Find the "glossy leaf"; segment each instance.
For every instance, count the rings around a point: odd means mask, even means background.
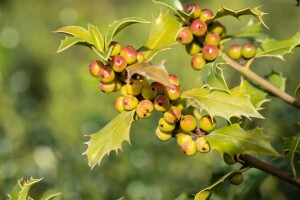
[[[282,74],[274,73],[270,74],[268,77],[267,75],[267,80],[271,83],[276,87],[282,91],[285,91],[286,80],[287,79],[283,77]]]
[[[229,90],[223,74],[223,69],[219,67],[224,63],[218,59],[214,62],[207,63],[200,72],[200,76],[204,85],[204,87],[208,87],[211,90],[217,90],[224,91],[229,93]]]
[[[84,40],[76,37],[66,37],[65,39],[61,41],[60,45],[57,51],[57,53],[59,53],[78,43],[83,42],[84,42]]]
[[[168,73],[164,65],[164,62],[162,62],[158,64],[152,64],[148,62],[140,62],[142,63],[138,63],[128,66],[126,69],[128,73],[128,79],[130,79],[132,75],[137,74],[141,75],[150,80],[159,82],[165,85],[169,85],[170,84],[169,82]]]
[[[133,115],[135,111],[129,111],[127,112],[125,111],[119,114],[104,127],[96,133],[89,135],[90,139],[87,143],[88,147],[86,151],[83,154],[87,155],[89,165],[92,169],[97,163],[99,164],[104,156],[114,150],[114,151],[118,152],[118,150],[122,150],[122,144],[124,140],[130,143],[129,133],[130,127],[133,121]]]
[[[264,36],[263,27],[261,22],[253,23],[252,19],[248,24],[248,25],[244,27],[241,31],[232,35],[232,37],[237,38],[251,38],[251,37],[256,39],[261,37]]]
[[[230,94],[226,92],[218,91],[210,91],[204,88],[200,89],[201,88],[195,88],[190,90],[183,92],[181,96],[183,98],[190,99],[192,105],[201,110],[207,111],[209,115],[214,116],[219,116],[224,118],[229,121],[231,117],[239,117],[244,116],[249,118],[251,117],[260,118],[264,118],[257,111],[252,104],[249,96],[244,94],[241,90],[230,90]]]
[[[168,13],[160,13],[159,17],[154,19],[153,20],[151,28],[150,35],[145,45],[138,50],[143,52],[146,60],[151,60],[154,55],[160,51],[166,49],[170,46],[170,45],[178,43],[176,41],[178,33],[181,28],[181,24],[180,23],[176,17],[167,12]]]
[[[292,170],[293,177],[297,177],[297,172],[295,168],[295,155],[296,153],[300,154],[300,134],[297,134],[297,135],[290,138],[285,137],[284,140],[284,151],[288,153],[290,161],[290,166]]]
[[[104,40],[102,35],[97,27],[91,24],[88,24],[88,29],[90,36],[92,42],[95,47],[101,52],[104,50]]]
[[[267,97],[267,93],[257,88],[251,84],[246,80],[242,80],[239,86],[236,87],[231,90],[240,90],[240,92],[245,94],[246,95],[250,96],[250,100],[254,107],[258,110],[262,109],[262,104],[269,101],[270,100],[265,97]]]
[[[257,49],[256,58],[263,57],[276,57],[282,60],[285,60],[283,56],[288,53],[292,53],[293,48],[300,45],[300,32],[298,32],[298,33],[289,39],[285,40],[284,40],[266,39],[266,40],[262,42],[261,46]]]
[[[183,11],[183,7],[180,1],[178,0],[152,0],[156,3],[159,3],[164,5],[166,6],[172,10],[180,17],[186,21],[188,21],[189,17],[189,13],[187,13]]]
[[[81,27],[77,26],[67,26],[63,27],[55,31],[57,33],[64,33],[70,35],[71,35],[78,38],[83,40],[88,43],[92,44],[92,42],[90,36],[89,31],[88,31],[85,29]]]
[[[238,124],[234,124],[227,126],[217,129],[205,137],[209,143],[211,149],[216,149],[222,157],[226,152],[230,157],[238,156],[243,153],[254,153],[267,154],[275,156],[279,156],[279,155],[270,144],[270,138],[263,134],[263,130],[258,128],[248,131],[243,130]]]
[[[113,40],[114,36],[120,31],[124,28],[130,25],[138,23],[151,23],[143,19],[135,17],[128,17],[117,21],[113,22],[113,24],[109,25],[107,32],[105,36],[105,48],[107,48],[112,40]]]
[[[227,8],[223,6],[223,7],[216,12],[212,19],[207,22],[226,16],[232,16],[238,18],[241,16],[248,15],[254,16],[255,17],[259,19],[262,24],[266,27],[267,27],[262,18],[266,13],[263,12],[258,9],[261,7],[248,8],[240,10],[234,10]]]

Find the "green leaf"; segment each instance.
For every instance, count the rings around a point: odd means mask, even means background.
[[[31,199],[28,195],[28,193],[31,187],[38,182],[39,182],[43,179],[36,179],[30,178],[32,179],[23,182],[23,184],[22,185],[20,181],[18,181],[18,185],[15,186],[11,194],[8,195],[10,200],[24,200]]]
[[[168,73],[164,65],[164,62],[162,62],[158,64],[154,64],[154,65],[148,62],[140,62],[142,63],[138,63],[128,66],[126,69],[128,73],[128,79],[130,79],[132,75],[137,74],[141,75],[150,80],[159,82],[165,85],[169,85],[170,84],[168,76]]]
[[[294,136],[289,138],[287,137],[284,138],[284,151],[288,152],[288,153],[290,160],[290,164],[292,171],[293,176],[294,178],[297,177],[297,174],[294,163],[295,163],[295,155],[296,153],[300,154],[300,144],[299,146],[300,140],[300,133]]]
[[[203,190],[197,193],[194,199],[195,200],[208,200],[211,194],[211,191],[207,189],[206,189],[204,190]]]
[[[50,200],[54,199],[59,196],[61,195],[61,193],[58,193],[54,194],[48,195],[44,197],[43,196],[41,200]]]
[[[71,35],[78,38],[83,40],[88,43],[92,44],[92,42],[90,36],[89,31],[88,31],[85,29],[81,27],[77,26],[67,26],[63,27],[53,32],[60,33],[64,33],[70,35]]]
[[[176,40],[178,33],[181,28],[181,24],[180,23],[176,17],[175,17],[168,12],[164,14],[160,13],[159,17],[154,19],[152,23],[150,35],[145,45],[138,50],[142,52],[143,52],[144,55],[146,60],[151,60],[152,57],[161,50],[167,49],[170,45],[178,43],[176,41]]]
[[[229,121],[231,117],[239,117],[244,116],[250,118],[250,117],[263,118],[257,111],[252,104],[248,95],[246,95],[239,90],[230,90],[230,94],[226,92],[218,91],[210,91],[204,88],[200,89],[201,88],[196,88],[183,92],[181,96],[183,98],[190,99],[192,105],[201,110],[206,110],[210,116],[219,116],[224,118]]]
[[[84,42],[84,40],[76,37],[66,37],[65,39],[61,41],[60,45],[57,51],[57,53],[59,53],[78,43],[83,42]]]
[[[164,5],[166,6],[175,12],[178,16],[182,18],[183,20],[188,21],[189,17],[189,13],[187,13],[183,11],[183,7],[180,1],[178,0],[152,0],[156,3],[159,3]]]
[[[255,17],[259,19],[262,24],[266,27],[267,27],[262,18],[266,13],[263,12],[258,9],[261,7],[248,8],[240,10],[234,10],[227,8],[223,6],[223,7],[216,12],[212,19],[208,20],[208,23],[216,19],[226,16],[232,16],[238,18],[241,16],[248,15],[254,16]]]
[[[271,83],[276,87],[282,91],[285,91],[286,78],[285,78],[281,75],[283,74],[274,73],[270,74],[268,77],[267,75],[267,80]]]
[[[230,157],[238,156],[243,153],[248,153],[248,152],[264,154],[268,154],[276,156],[280,156],[279,155],[270,144],[270,138],[264,134],[262,129],[258,128],[248,131],[243,130],[238,124],[234,124],[227,126],[217,129],[205,137],[209,143],[211,149],[216,149],[222,157],[226,152]]]
[[[264,40],[260,47],[257,49],[256,58],[263,57],[276,57],[282,60],[285,60],[283,56],[288,53],[292,53],[292,49],[295,47],[300,45],[300,32],[298,32],[298,33],[289,39],[280,41],[272,39],[268,39]]]
[[[122,150],[122,146],[121,145],[124,140],[130,143],[129,133],[130,127],[133,121],[133,116],[135,111],[134,111],[123,112],[118,115],[112,120],[104,127],[96,133],[89,135],[90,139],[87,143],[88,147],[86,151],[83,154],[87,155],[89,165],[92,169],[97,163],[99,164],[104,156],[114,150],[118,152],[119,149]]]
[[[262,24],[261,22],[253,23],[253,21],[251,20],[246,27],[245,27],[239,32],[231,36],[234,38],[254,38],[256,39],[260,37],[264,36],[263,27],[262,29]]]
[[[231,90],[240,90],[240,92],[250,96],[250,100],[253,105],[254,106],[256,110],[258,110],[262,109],[262,104],[269,101],[270,100],[266,98],[267,95],[268,94],[263,91],[257,88],[251,84],[246,80],[242,80],[239,86],[236,87]]]
[[[128,17],[117,21],[113,22],[113,24],[109,25],[105,38],[105,48],[107,48],[113,39],[116,34],[124,28],[130,25],[138,23],[151,23],[143,19],[135,17]]]
[[[90,36],[91,39],[94,46],[101,52],[104,50],[104,40],[102,35],[97,27],[91,24],[88,24],[88,29]]]
[[[200,72],[200,76],[204,84],[204,87],[208,87],[211,90],[217,90],[224,91],[229,93],[229,90],[223,74],[223,69],[220,68],[220,65],[224,64],[223,60],[220,61],[221,57],[215,61],[206,64]]]

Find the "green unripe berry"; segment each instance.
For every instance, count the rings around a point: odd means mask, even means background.
[[[164,90],[165,86],[162,84],[158,82],[152,82],[151,85],[155,87],[157,90],[157,94],[159,95],[163,95],[164,94]]]
[[[219,45],[221,40],[221,36],[217,33],[208,33],[205,38],[204,43],[204,44],[208,45],[212,45],[217,46]]]
[[[181,129],[187,132],[190,132],[196,129],[197,125],[196,118],[192,115],[187,114],[189,115],[185,115],[181,118],[180,123],[180,125]]]
[[[222,39],[226,34],[226,28],[223,24],[218,21],[214,21],[210,24],[209,28],[209,32],[216,33],[218,33],[221,37]]]
[[[176,124],[175,123],[171,123],[167,122],[164,118],[160,118],[158,122],[158,126],[161,131],[166,132],[172,132],[175,128]]]
[[[137,60],[137,53],[136,51],[132,46],[128,45],[126,46],[124,46],[121,50],[120,55],[124,57],[128,65],[135,63]]]
[[[162,95],[158,95],[154,100],[154,106],[157,111],[163,112],[167,111],[170,107],[170,101],[166,96]]]
[[[154,109],[154,106],[152,102],[148,100],[142,100],[138,105],[136,109],[136,113],[138,117],[144,119],[144,118],[148,118],[151,114]]]
[[[205,22],[199,19],[194,19],[196,20],[193,20],[190,26],[190,30],[192,33],[194,35],[198,37],[205,35],[205,34],[207,31],[207,26]]]
[[[180,86],[180,81],[178,77],[179,76],[173,75],[168,75],[169,83],[173,85]]]
[[[201,11],[201,7],[200,9],[199,5],[195,4],[190,4],[185,7],[185,11],[188,13],[192,12],[190,15],[190,19],[195,19],[200,17]]]
[[[167,122],[171,123],[175,123],[175,122],[179,121],[179,120],[181,116],[181,109],[177,108],[179,107],[171,106],[169,110],[164,113],[164,118]]]
[[[214,61],[218,56],[218,48],[216,46],[212,45],[205,45],[202,49],[202,54],[203,58],[207,61]]]
[[[202,137],[197,138],[196,141],[196,147],[197,151],[201,152],[202,153],[206,153],[210,151],[210,147],[209,144],[205,138],[205,137],[202,136]]]
[[[158,127],[155,132],[156,135],[159,140],[163,141],[167,141],[171,139],[172,137],[172,132],[164,132],[159,129],[159,127]]]
[[[242,54],[241,53],[241,46],[237,45],[238,44],[234,44],[230,46],[227,52],[228,56],[232,59],[236,60],[241,58]]]
[[[142,90],[143,86],[141,82],[139,80],[133,79],[131,80],[130,81],[130,82],[126,84],[126,90],[129,95],[133,95],[136,96],[140,94]]]
[[[191,43],[193,40],[193,35],[191,31],[188,27],[184,27],[179,33],[177,37],[177,41],[181,44],[185,45]]]
[[[124,111],[123,103],[122,102],[124,97],[123,96],[119,96],[121,97],[118,97],[115,101],[114,105],[117,111],[120,112]]]
[[[112,51],[110,56],[112,57],[118,55],[120,53],[122,46],[121,48],[121,44],[115,41],[113,41],[109,44],[109,48],[112,47],[113,47]]]
[[[201,70],[205,65],[206,64],[206,60],[203,58],[202,54],[197,54],[193,56],[191,60],[191,65],[193,69],[197,70]]]
[[[101,82],[104,83],[108,83],[112,82],[115,78],[115,72],[108,66],[104,66],[100,68],[98,76],[99,76]]]
[[[200,52],[201,51],[201,47],[199,43],[195,41],[194,42],[190,42],[192,43],[186,45],[185,48],[186,48],[186,52],[191,55],[194,55]]]
[[[165,96],[167,96],[170,100],[174,101],[172,100],[177,100],[180,96],[181,95],[181,91],[180,87],[179,87],[175,85],[168,85],[167,87],[166,85],[164,92]]]
[[[143,86],[141,93],[141,95],[142,95],[144,99],[152,100],[153,99],[157,96],[157,90],[154,86],[150,85],[145,85],[147,86]]]
[[[104,66],[102,62],[95,60],[97,61],[93,61],[90,65],[89,70],[91,75],[95,77],[98,77],[99,72],[102,67]]]
[[[111,65],[112,69],[116,72],[123,72],[127,66],[127,62],[126,62],[125,58],[120,55],[117,55],[113,57]]]
[[[115,88],[115,81],[110,82],[108,83],[104,83],[100,81],[99,83],[99,87],[102,92],[109,93],[113,92]]]
[[[190,156],[195,155],[197,151],[196,146],[196,145],[195,141],[191,140],[189,141],[188,141],[184,143],[183,142],[182,148],[183,152],[187,155]]]
[[[241,172],[237,172],[233,174],[229,177],[228,176],[228,180],[231,184],[236,185],[240,185],[242,183],[243,179],[243,174]]]
[[[185,143],[188,141],[191,141],[192,139],[191,135],[184,133],[178,133],[176,136],[177,143],[180,147]]]
[[[200,15],[199,19],[203,21],[204,22],[205,22],[210,19],[212,19],[213,15],[214,16],[213,12],[209,9],[202,9],[201,15]]]
[[[132,110],[136,108],[138,104],[138,100],[135,96],[131,95],[127,95],[126,97],[125,95],[122,101],[122,103],[124,110],[128,111]]]
[[[237,163],[237,157],[234,155],[233,157],[226,153],[224,153],[223,158],[224,162],[229,165],[233,165],[233,164]]]
[[[241,49],[241,54],[244,58],[249,59],[255,56],[256,52],[256,48],[253,44],[247,43],[248,44],[244,44]]]
[[[205,131],[210,131],[215,128],[216,125],[216,121],[215,123],[214,120],[208,115],[204,115],[206,116],[202,116],[200,120],[200,128]]]

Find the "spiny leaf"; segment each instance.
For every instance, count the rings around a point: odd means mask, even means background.
[[[189,13],[187,13],[183,11],[183,7],[180,1],[178,0],[152,0],[156,3],[159,3],[164,5],[166,6],[172,10],[180,17],[186,21],[188,21],[189,17]]]
[[[273,39],[266,39],[266,40],[262,42],[261,46],[257,49],[256,58],[263,57],[276,57],[282,60],[285,60],[283,56],[288,53],[292,53],[293,48],[300,45],[300,32],[298,32],[298,33],[289,39],[280,41]]]
[[[217,90],[224,91],[229,93],[229,90],[223,74],[223,68],[222,70],[219,66],[223,64],[223,59],[221,60],[219,60],[223,57],[218,57],[220,58],[213,62],[211,62],[206,64],[200,72],[200,76],[204,84],[204,87],[208,87],[211,90]]]
[[[251,84],[246,80],[242,80],[239,86],[236,87],[231,90],[240,90],[240,92],[250,96],[250,100],[254,107],[258,110],[262,109],[262,104],[269,101],[270,100],[266,98],[267,95],[268,94],[263,91],[257,88]]]
[[[43,179],[36,179],[30,178],[32,179],[23,182],[23,184],[22,185],[20,181],[18,181],[18,185],[14,188],[12,193],[8,195],[10,200],[24,200],[31,199],[28,195],[28,193],[31,187],[38,182],[39,182]]]
[[[264,16],[262,15],[268,14],[259,10],[260,7],[248,8],[240,10],[234,10],[227,8],[223,6],[223,7],[216,12],[212,19],[207,22],[226,16],[232,16],[238,18],[241,16],[246,15],[251,15],[259,19],[262,24],[266,27],[267,27],[262,18]]]
[[[283,74],[274,73],[270,74],[268,77],[267,75],[267,80],[271,83],[276,87],[282,91],[286,91],[285,90],[286,77],[285,79],[282,75]]]
[[[124,28],[132,24],[141,23],[151,23],[143,19],[135,17],[128,17],[114,22],[108,28],[105,38],[105,48],[107,48],[112,40],[113,40],[114,36],[120,31]]]
[[[129,112],[124,111],[118,115],[112,120],[104,127],[96,133],[89,135],[91,139],[87,142],[88,146],[87,150],[83,154],[87,155],[89,165],[92,169],[98,162],[99,164],[104,156],[114,150],[117,152],[122,149],[121,145],[124,140],[130,143],[129,133],[130,127],[133,121],[133,115],[135,111],[127,111]]]
[[[200,89],[201,88],[195,88],[190,90],[189,90],[182,93],[182,98],[190,99],[192,105],[201,110],[205,110],[212,116],[219,116],[224,118],[229,121],[231,117],[239,117],[244,116],[250,118],[250,117],[263,118],[257,111],[252,104],[249,96],[245,94],[238,90],[230,90],[230,94],[226,92],[218,91],[210,91],[204,88]]]
[[[180,23],[176,17],[175,17],[168,12],[164,14],[160,13],[159,17],[154,19],[152,23],[150,35],[145,45],[138,50],[142,52],[143,52],[146,60],[151,60],[152,57],[158,52],[167,48],[172,44],[176,44],[176,40],[178,33],[181,28],[181,24]]]
[[[88,31],[85,29],[81,27],[77,26],[67,26],[63,27],[53,32],[60,33],[64,33],[81,39],[88,43],[92,44],[92,42],[90,36],[89,31]]]
[[[110,47],[110,48],[106,50],[101,52],[93,46],[91,46],[91,49],[99,56],[101,61],[104,63],[108,63],[108,61],[110,57],[112,50],[113,47]]]
[[[293,177],[297,177],[297,172],[295,168],[294,161],[295,163],[295,155],[296,153],[300,154],[300,144],[299,146],[300,140],[300,134],[298,134],[290,138],[286,137],[284,139],[284,151],[288,152],[288,153],[290,160],[290,165],[292,170],[293,176]]]
[[[88,29],[90,36],[90,37],[92,41],[94,46],[101,52],[104,50],[104,40],[102,35],[97,27],[91,24],[88,24]]]
[[[169,82],[168,73],[166,69],[165,70],[164,62],[162,62],[158,64],[151,64],[148,62],[143,62],[135,64],[134,64],[127,67],[126,69],[128,73],[128,79],[130,79],[133,74],[138,74],[143,76],[148,79],[159,82],[165,85],[169,85],[170,84]]]
[[[253,23],[253,21],[251,20],[246,27],[245,27],[239,32],[231,36],[234,38],[256,38],[254,39],[260,38],[264,35],[262,27],[262,23],[261,22]]]
[[[222,157],[226,152],[230,157],[238,156],[243,153],[248,153],[248,152],[264,154],[268,154],[276,156],[280,156],[273,148],[270,143],[270,138],[263,134],[263,130],[258,128],[248,131],[243,130],[238,124],[231,124],[233,125],[226,126],[218,129],[206,136],[206,138],[210,145],[211,149],[216,149]]]
[[[66,37],[65,39],[61,41],[60,45],[57,51],[57,53],[59,53],[78,43],[83,42],[84,42],[84,40],[76,37]]]

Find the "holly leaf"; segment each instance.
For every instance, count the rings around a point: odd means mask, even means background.
[[[109,25],[107,32],[105,36],[105,48],[107,48],[113,39],[116,34],[126,27],[133,24],[140,23],[150,23],[150,22],[145,20],[141,18],[135,17],[129,17],[113,22],[113,24]]]
[[[85,29],[81,27],[77,26],[67,26],[63,27],[53,32],[58,33],[62,33],[66,34],[71,35],[78,38],[83,40],[85,42],[92,44],[92,41],[90,37],[89,31],[88,31]]]
[[[91,39],[94,46],[101,52],[104,50],[104,40],[102,35],[97,27],[91,24],[88,24],[88,29],[90,36]]]
[[[160,13],[159,17],[158,18],[154,18],[152,24],[150,34],[148,39],[144,46],[143,46],[138,50],[142,52],[143,52],[144,56],[145,56],[145,60],[151,60],[154,55],[160,51],[163,50],[167,49],[170,45],[178,43],[176,41],[176,40],[178,33],[181,28],[181,24],[180,23],[176,17],[167,12],[168,13]]]
[[[187,13],[183,11],[183,7],[180,1],[178,0],[153,0],[153,2],[162,4],[166,6],[172,10],[181,18],[185,21],[189,21],[188,20],[191,13]]]
[[[84,154],[87,156],[89,165],[92,169],[97,163],[99,164],[104,156],[114,150],[114,151],[118,152],[118,150],[123,150],[121,145],[123,141],[127,141],[130,145],[129,131],[131,125],[133,121],[133,116],[135,111],[134,111],[123,112],[119,114],[104,127],[96,133],[89,135],[90,139],[87,143],[88,147]]]
[[[256,58],[265,57],[276,57],[284,61],[285,60],[283,56],[288,53],[292,53],[293,48],[300,45],[300,32],[298,32],[298,33],[289,39],[285,40],[281,40],[269,39],[264,40],[261,45],[257,50],[257,52],[255,56]]]
[[[253,105],[257,111],[263,108],[261,107],[263,103],[270,101],[270,100],[266,98],[267,95],[268,94],[263,91],[257,88],[251,84],[246,80],[242,80],[239,86],[237,86],[231,90],[240,90],[240,92],[245,94],[246,95],[250,96],[250,100]]]
[[[222,57],[219,57],[216,61],[208,63],[203,67],[200,72],[200,76],[204,84],[203,88],[204,87],[208,87],[211,90],[217,90],[224,91],[229,93],[229,90],[223,74],[223,69],[219,67],[221,66],[219,65],[225,64],[224,59],[223,61]]]
[[[247,26],[243,28],[240,32],[236,33],[230,37],[237,38],[254,38],[256,39],[261,37],[264,36],[263,27],[262,29],[262,24],[261,22],[253,23],[253,20],[250,20]]]
[[[226,153],[233,158],[234,156],[238,156],[244,153],[254,153],[267,154],[275,156],[280,156],[273,148],[270,143],[270,137],[264,135],[262,129],[258,128],[248,131],[243,130],[238,124],[231,124],[231,125],[220,128],[207,135],[206,138],[209,143],[211,149],[216,149],[220,154],[222,156]]]
[[[227,8],[223,6],[222,8],[218,10],[212,18],[213,19],[211,19],[207,21],[208,23],[216,19],[226,16],[232,16],[238,18],[241,16],[248,15],[254,16],[254,17],[258,18],[263,25],[267,28],[268,28],[262,19],[263,15],[268,14],[259,10],[260,7],[246,8],[247,9],[238,10],[234,10]]]
[[[300,154],[300,134],[298,134],[294,136],[289,138],[287,137],[284,138],[284,151],[288,153],[290,161],[290,166],[292,170],[292,173],[294,178],[297,177],[297,171],[296,171],[294,163],[295,163],[295,155],[296,153]]]
[[[57,53],[59,53],[78,43],[86,42],[84,40],[76,37],[66,37],[65,39],[61,41],[60,45],[57,50]]]
[[[168,77],[168,73],[164,65],[164,64],[163,60],[162,62],[158,64],[154,64],[154,65],[148,62],[144,62],[138,63],[131,65],[126,68],[128,75],[128,77],[129,81],[133,74],[138,74],[145,77],[145,78],[150,79],[150,80],[159,82],[165,85],[170,85],[169,79]]]
[[[230,90],[230,94],[226,92],[220,91],[210,91],[204,88],[200,89],[201,88],[195,88],[190,90],[183,92],[181,96],[183,98],[190,99],[191,105],[202,110],[206,110],[210,116],[219,116],[224,118],[229,121],[231,117],[239,117],[244,116],[248,118],[252,117],[259,118],[263,119],[264,117],[260,115],[252,104],[250,100],[250,95],[245,95],[242,91],[238,90]]]
[[[271,83],[276,87],[282,91],[285,91],[286,80],[287,79],[283,77],[282,74],[274,73],[270,74],[268,77],[267,75],[267,80]]]

